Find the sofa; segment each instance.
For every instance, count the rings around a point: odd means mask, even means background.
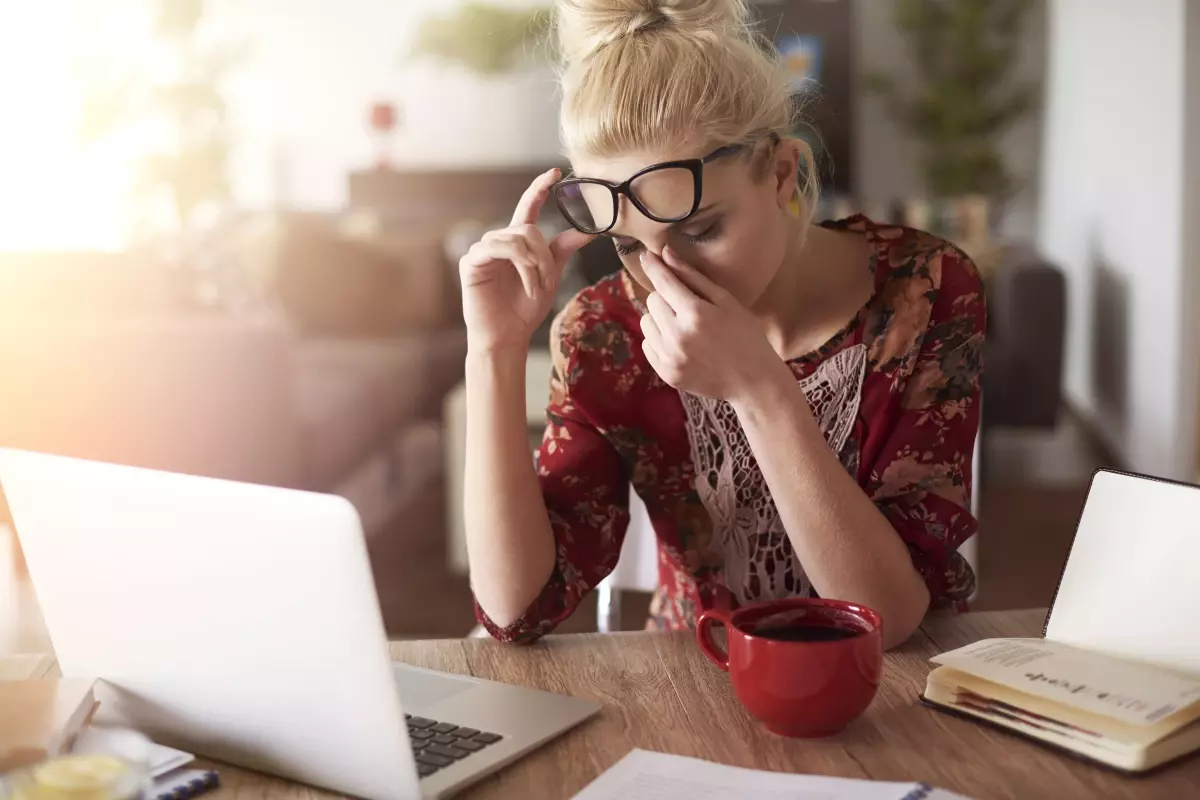
[[[0,257],[0,445],[263,484],[338,494],[350,499],[360,513],[368,537],[377,535],[440,475],[440,410],[443,395],[461,379],[466,337],[459,328],[430,325],[386,328],[376,320],[367,332],[321,330],[297,323],[280,304],[234,313],[188,306],[171,271],[136,254],[67,253]],[[377,259],[352,248],[327,245],[323,254],[356,285],[381,270]],[[272,284],[288,280],[286,263],[269,268]],[[293,303],[303,303],[292,280]],[[356,310],[351,303],[343,315],[353,319]]]
[[[1057,425],[1062,406],[1067,317],[1066,278],[1063,271],[1026,245],[1013,245],[1005,248],[986,278],[988,301],[988,325],[983,383],[983,426],[985,430],[996,427],[1051,429]]]

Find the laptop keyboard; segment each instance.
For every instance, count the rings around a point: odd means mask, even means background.
[[[501,740],[500,735],[406,714],[409,735],[420,777],[425,777]]]

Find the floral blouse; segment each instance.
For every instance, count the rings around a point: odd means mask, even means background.
[[[630,485],[644,502],[657,539],[659,581],[648,627],[674,629],[694,626],[699,612],[713,605],[718,594],[737,603],[816,594],[794,552],[772,498],[731,405],[679,391],[662,382],[643,356],[639,320],[644,310],[624,270],[583,290],[555,320],[548,425],[537,453],[536,466],[557,547],[556,566],[545,587],[523,616],[501,629],[476,605],[476,616],[495,638],[529,643],[561,623],[616,565],[628,524]],[[819,349],[789,362],[829,446],[903,539],[936,607],[962,609],[975,584],[972,570],[957,550],[978,528],[969,508],[973,448],[978,428],[985,308],[982,282],[970,258],[938,237],[907,228],[877,224],[859,215],[827,226],[862,233],[870,244],[875,293],[849,324]]]

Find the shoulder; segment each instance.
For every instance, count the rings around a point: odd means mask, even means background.
[[[983,283],[979,272],[970,256],[954,244],[929,232],[897,225],[871,224],[871,237],[876,245],[876,267],[880,283],[903,282],[915,282],[927,291],[956,297],[966,294],[983,294]]]
[[[551,325],[550,344],[555,373],[568,387],[577,383],[582,370],[605,372],[620,371],[632,362],[640,350],[639,316],[627,293],[620,273],[616,273],[580,290],[556,316]]]
[[[949,241],[930,233],[902,226],[871,223],[860,221],[874,246],[877,293],[867,330],[873,359],[876,364],[895,366],[910,365],[913,358],[922,345],[949,333],[944,326],[952,322],[958,337],[966,333],[982,333],[986,323],[984,283],[971,257]]]

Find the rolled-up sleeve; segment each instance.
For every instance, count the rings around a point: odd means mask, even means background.
[[[904,541],[931,595],[931,608],[965,608],[976,578],[958,548],[977,531],[978,523],[971,511],[972,460],[980,419],[980,393],[986,313],[983,285],[972,262],[957,250],[949,249],[937,256],[940,280],[921,347],[902,397],[896,423],[871,471],[870,496]]]
[[[547,634],[574,612],[584,597],[615,568],[629,522],[629,474],[617,450],[593,423],[575,398],[582,369],[579,347],[559,316],[552,328],[553,358],[547,426],[535,456],[536,469],[554,537],[556,552],[555,567],[545,586],[526,611],[510,625],[501,628],[490,619],[476,601],[475,616],[493,637],[505,642],[530,643]]]

